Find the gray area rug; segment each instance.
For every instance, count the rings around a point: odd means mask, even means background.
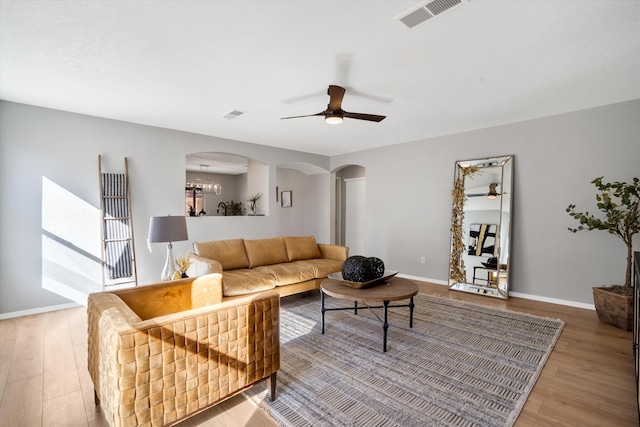
[[[281,311],[281,368],[278,373],[277,400],[271,403],[266,396],[266,386],[256,386],[244,394],[284,426],[512,426],[518,416],[564,326],[564,321],[497,309],[442,297],[420,294],[415,297],[414,328],[409,329],[409,308],[390,308],[387,353],[382,352],[382,326],[371,310],[359,309],[357,317],[352,311],[333,311],[325,313],[325,335],[320,334],[320,303],[316,302]],[[326,307],[347,306],[353,303],[326,297]],[[382,316],[382,309],[374,309],[374,313]]]

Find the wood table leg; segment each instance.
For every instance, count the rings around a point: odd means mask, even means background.
[[[274,402],[276,395],[276,388],[277,372],[273,372],[267,380],[268,384],[270,401]]]

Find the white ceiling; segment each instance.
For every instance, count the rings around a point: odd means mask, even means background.
[[[201,153],[191,153],[186,155],[185,164],[185,170],[190,171],[204,173],[211,173],[235,175],[246,173],[248,168],[248,159],[245,157],[226,153],[210,152],[203,152]]]
[[[320,154],[332,155],[503,124],[640,98],[640,0],[473,0],[411,29],[394,18],[422,3],[415,1],[314,0],[191,1],[0,1],[0,98],[21,103]],[[326,108],[329,83],[347,87],[343,107],[346,111],[387,115],[381,123],[346,119],[341,125],[326,125],[320,116],[280,121],[280,117],[318,113]],[[246,113],[230,121],[222,117],[233,109]]]

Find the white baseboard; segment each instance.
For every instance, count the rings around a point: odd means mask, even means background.
[[[591,310],[595,310],[594,304],[583,303],[567,300],[534,295],[510,291],[509,296],[526,299],[549,303],[585,309]],[[448,282],[443,280],[427,278],[402,274],[398,274],[398,276],[412,280],[422,281],[447,286]]]
[[[555,304],[580,308],[591,310],[595,310],[595,306],[592,304],[582,303],[578,302],[547,297],[515,292],[509,292],[509,295],[514,297]],[[77,307],[81,306],[81,304],[75,303],[68,303],[59,305],[51,306],[0,314],[0,320],[31,315]],[[427,278],[403,274],[398,274],[399,277],[447,286],[448,282],[443,280]]]
[[[13,318],[20,317],[48,312],[56,311],[71,308],[79,307],[82,304],[74,303],[67,303],[53,306],[41,307],[38,308],[19,311],[0,314],[0,320],[3,320]]]
[[[432,283],[440,285],[448,285],[448,282],[443,280],[427,278],[422,277],[403,274],[398,274],[398,277],[406,278],[407,279],[420,281]]]
[[[510,291],[508,296],[533,300],[555,304],[562,305],[591,310],[595,310],[594,304],[591,304],[559,299],[540,296]]]

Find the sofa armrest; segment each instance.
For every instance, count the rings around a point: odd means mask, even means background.
[[[343,261],[348,258],[348,247],[339,245],[323,244],[318,244],[321,253],[321,257],[325,259],[330,259],[334,260]]]
[[[203,257],[195,254],[191,254],[190,259],[193,263],[189,270],[190,275],[195,276],[199,276],[207,274],[216,273],[222,274],[223,272],[222,264],[216,260],[208,258]]]
[[[166,425],[225,399],[276,373],[280,366],[279,316],[280,299],[276,292],[271,291],[231,301],[136,322],[136,317],[116,295],[108,293],[90,294],[88,305],[88,332],[89,371],[106,419],[110,425]]]

